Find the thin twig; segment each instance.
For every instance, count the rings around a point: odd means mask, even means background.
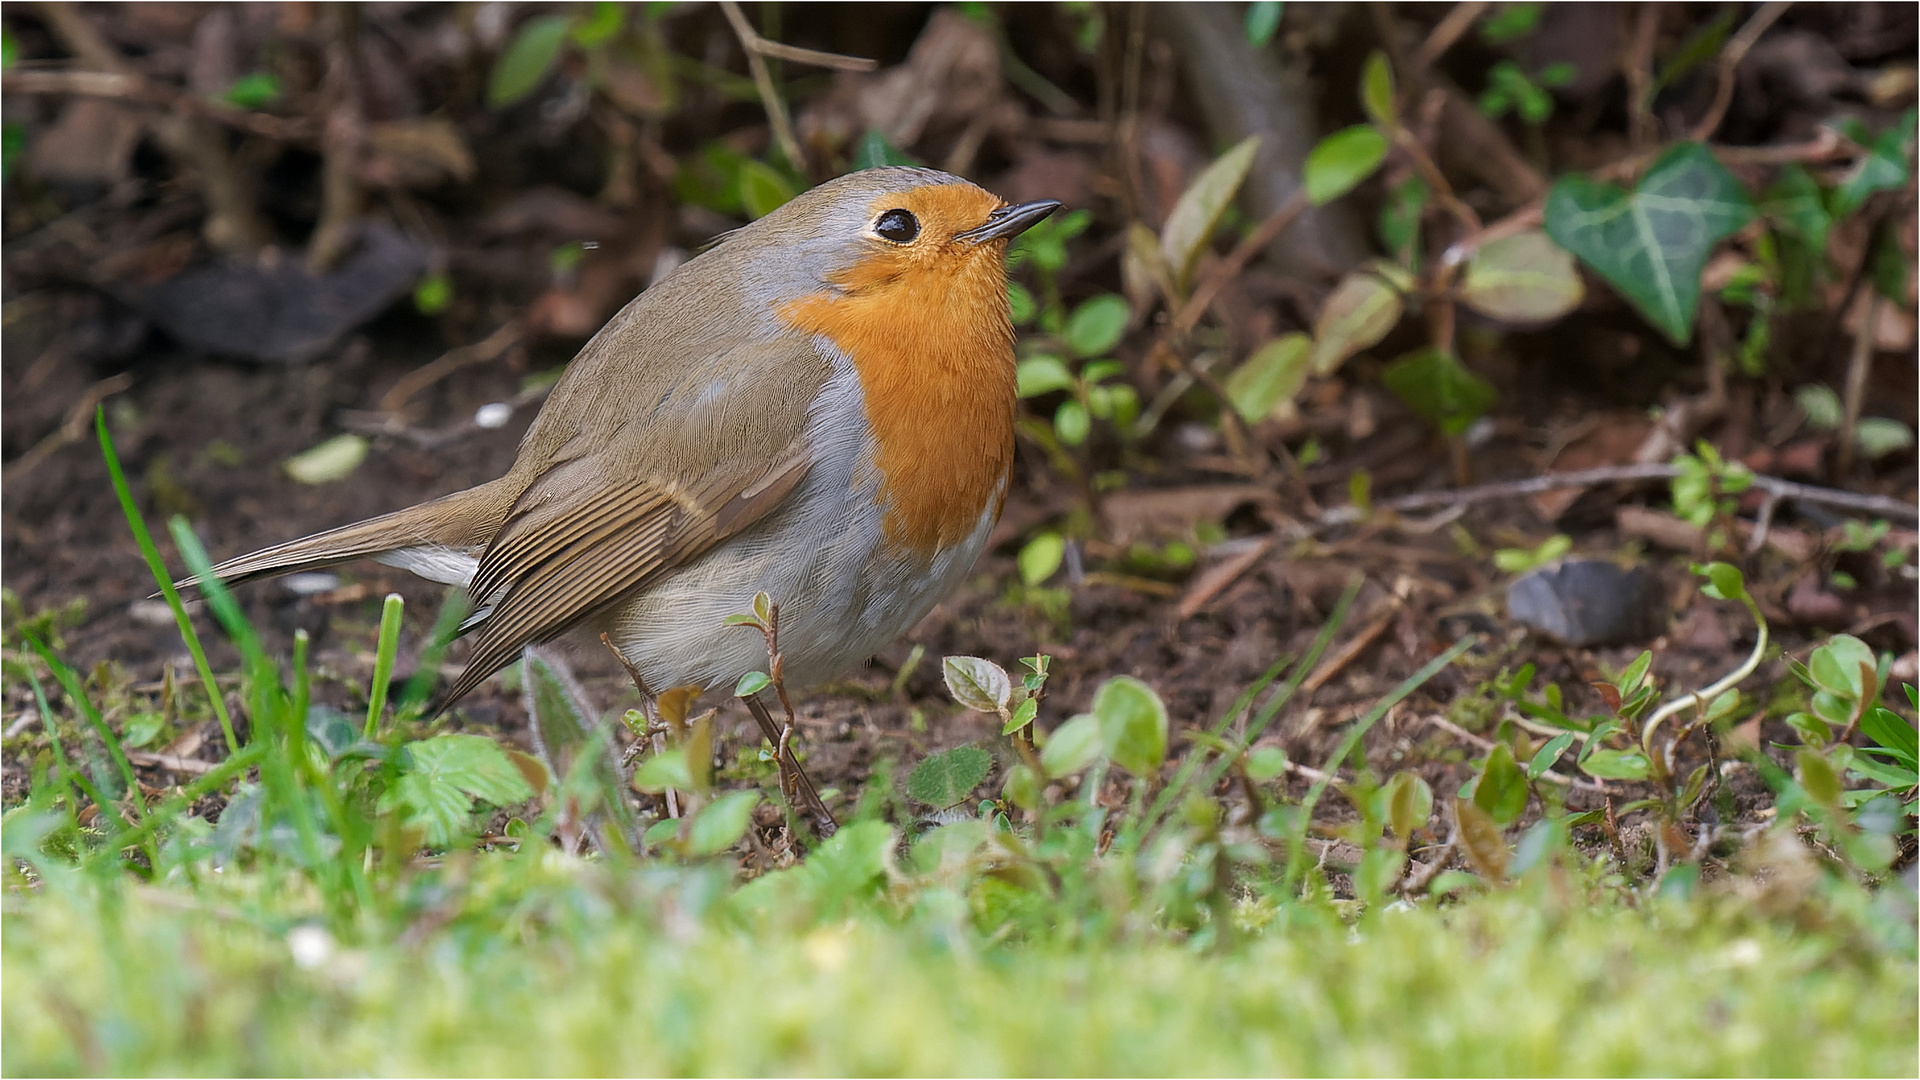
[[[415,394],[460,369],[490,362],[504,353],[520,340],[521,326],[518,320],[510,320],[480,342],[457,347],[402,377],[379,401],[379,410],[398,415]]]
[[[788,110],[773,81],[765,57],[769,54],[762,50],[766,42],[751,26],[735,0],[720,0],[720,5],[745,52],[750,71],[768,117],[776,140],[793,168],[803,173],[807,171],[806,157],[794,131]]]
[[[1866,296],[1862,320],[1855,335],[1844,386],[1842,420],[1837,435],[1835,478],[1843,478],[1852,470],[1855,454],[1855,438],[1872,363],[1879,311],[1880,297],[1877,290],[1869,289]]]
[[[1628,84],[1630,145],[1636,152],[1644,149],[1649,142],[1657,140],[1657,125],[1652,115],[1653,60],[1662,12],[1662,4],[1648,3],[1638,7],[1634,32],[1622,66]]]
[[[1400,512],[1436,509],[1526,496],[1548,491],[1607,483],[1673,479],[1681,473],[1677,466],[1659,463],[1596,467],[1596,468],[1444,490],[1415,493],[1377,501],[1376,508]],[[1909,521],[1920,520],[1920,507],[1888,496],[1862,494],[1803,484],[1755,473],[1751,485],[1755,489],[1781,498]],[[1350,506],[1331,507],[1320,515],[1320,525],[1345,524],[1361,519],[1360,510]]]
[[[1728,111],[1734,94],[1736,69],[1747,53],[1790,5],[1790,0],[1771,0],[1750,18],[1720,52],[1718,64],[1718,79],[1714,97],[1708,111],[1688,135],[1691,140],[1703,142],[1712,137]]]
[[[1455,5],[1435,27],[1409,61],[1414,73],[1422,73],[1452,46],[1491,5],[1487,0],[1469,0]]]
[[[15,94],[68,95],[100,98],[143,107],[190,110],[242,132],[277,141],[308,145],[318,143],[319,128],[305,118],[283,117],[245,110],[148,79],[133,72],[60,69],[15,69],[0,75],[0,92]]]
[[[123,372],[96,383],[85,391],[69,408],[59,428],[45,437],[7,466],[0,476],[0,484],[10,484],[25,475],[58,449],[81,439],[88,431],[97,405],[105,399],[129,389],[133,381],[131,373]]]

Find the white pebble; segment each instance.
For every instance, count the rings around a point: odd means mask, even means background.
[[[512,405],[502,402],[493,402],[482,406],[475,412],[474,423],[484,429],[498,429],[508,423],[513,413]]]

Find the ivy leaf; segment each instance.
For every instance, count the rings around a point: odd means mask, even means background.
[[[1161,249],[1177,287],[1184,292],[1200,253],[1249,171],[1260,143],[1259,136],[1249,136],[1223,154],[1199,173],[1181,194],[1161,231]]]
[[[530,19],[521,25],[513,39],[497,59],[490,75],[487,98],[489,106],[499,108],[514,104],[535,90],[554,67],[573,24],[571,16],[545,15]]]
[[[1879,136],[1862,159],[1830,194],[1830,209],[1835,219],[1843,219],[1851,215],[1875,192],[1905,186],[1909,172],[1908,159],[1912,151],[1916,118],[1915,110],[1909,108],[1892,127]]]
[[[1549,193],[1545,211],[1546,230],[1553,240],[1591,266],[1673,342],[1684,345],[1689,341],[1699,298],[1700,274],[1716,242],[1744,226],[1754,214],[1752,203],[1735,178],[1699,143],[1683,143],[1659,157],[1633,191],[1578,175],[1561,178]]]
[[[1584,298],[1584,286],[1571,255],[1539,230],[1529,230],[1484,244],[1468,263],[1460,290],[1463,303],[1484,315],[1511,323],[1541,323],[1556,319],[1577,308]]]
[[[907,794],[915,800],[938,809],[945,809],[961,803],[986,776],[992,765],[992,755],[977,746],[961,746],[928,756],[910,774],[907,781]]]
[[[1396,358],[1382,373],[1382,382],[1413,410],[1432,422],[1444,433],[1451,436],[1462,434],[1498,400],[1498,393],[1492,385],[1465,368],[1449,353],[1428,347]]]
[[[477,798],[501,807],[530,799],[533,792],[519,768],[495,742],[482,736],[455,734],[407,743],[405,769],[382,805],[402,808],[411,822],[424,826],[429,845],[446,847],[463,831]]]
[[[1281,404],[1292,400],[1299,393],[1311,371],[1312,340],[1302,333],[1290,333],[1267,342],[1226,378],[1224,386],[1232,406],[1247,423],[1254,423],[1268,416]]]
[[[1790,163],[1783,167],[1775,181],[1767,190],[1762,205],[1763,212],[1790,233],[1817,251],[1826,251],[1827,234],[1832,222],[1819,185],[1799,163]]]
[[[1384,159],[1388,146],[1387,138],[1372,125],[1356,125],[1327,136],[1310,151],[1305,161],[1303,181],[1308,200],[1313,206],[1322,206],[1340,197],[1373,174]]]

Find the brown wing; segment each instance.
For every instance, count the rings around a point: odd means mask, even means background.
[[[473,656],[439,707],[447,707],[518,656],[525,645],[547,642],[644,585],[656,575],[690,561],[765,515],[803,479],[811,461],[797,445],[765,472],[720,479],[703,491],[675,491],[654,482],[641,482],[580,498],[539,501],[510,518],[481,560],[469,592],[479,603],[496,596],[483,619]]]

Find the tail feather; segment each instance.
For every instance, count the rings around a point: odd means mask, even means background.
[[[503,522],[512,500],[496,481],[406,509],[305,537],[230,559],[213,567],[211,573],[229,586],[258,578],[321,568],[361,558],[378,557],[411,548],[446,548],[457,552],[476,551],[486,545]],[[175,583],[179,589],[200,584],[196,576]]]

